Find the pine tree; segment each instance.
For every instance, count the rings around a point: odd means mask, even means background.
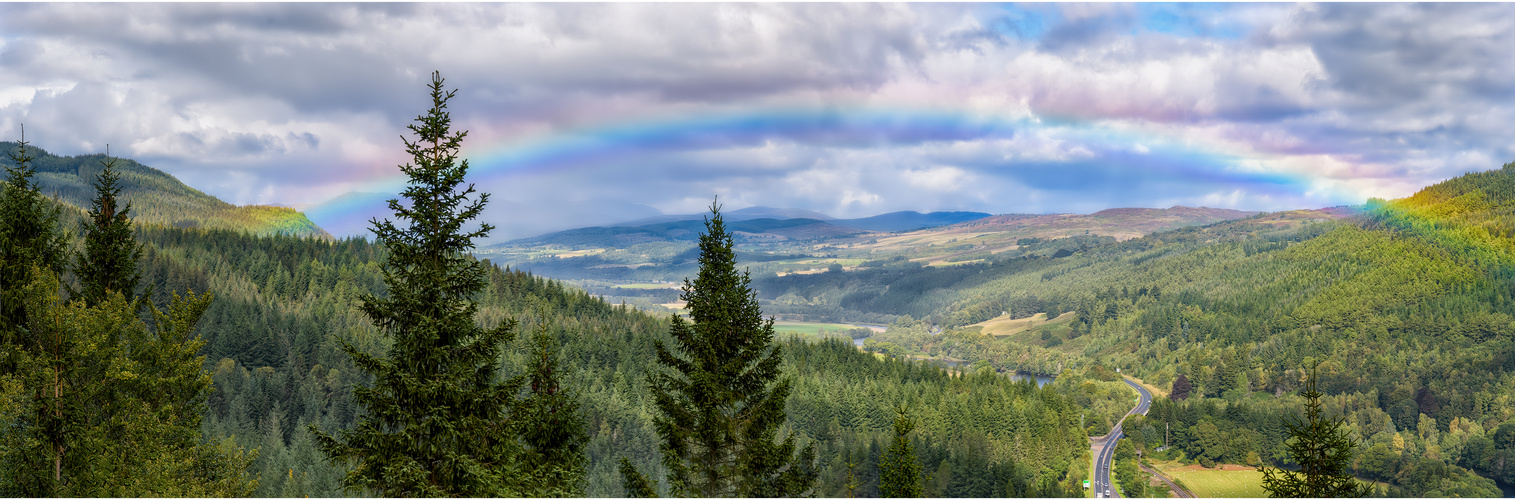
[[[628,458],[622,456],[618,470],[622,478],[623,487],[627,498],[652,498],[657,497],[656,486],[644,475],[637,471]]]
[[[879,462],[879,492],[881,497],[894,498],[917,498],[922,496],[923,492],[921,481],[921,467],[918,462],[908,435],[914,429],[915,423],[906,416],[906,410],[902,407],[896,407],[897,418],[894,423],[895,436],[893,442]]]
[[[35,174],[32,161],[36,159],[30,152],[23,134],[15,152],[7,152],[11,164],[6,166],[6,184],[0,192],[0,243],[0,283],[0,346],[22,342],[19,326],[27,323],[18,292],[32,280],[32,268],[36,266],[54,274],[60,274],[67,262],[66,251],[67,234],[57,227],[59,212],[57,208],[49,208],[37,185],[31,179]],[[13,361],[0,358],[0,373],[8,373],[14,369]]]
[[[101,162],[103,169],[95,184],[96,195],[88,212],[89,220],[83,224],[84,240],[84,251],[76,256],[74,271],[83,286],[78,295],[89,304],[97,304],[105,299],[108,290],[120,292],[135,304],[141,305],[150,292],[136,295],[140,275],[135,264],[142,258],[143,250],[133,237],[129,216],[131,203],[119,204],[117,197],[120,193],[119,176],[113,169],[117,160],[109,158]]]
[[[1263,487],[1274,497],[1302,497],[1313,498],[1336,497],[1364,497],[1372,492],[1368,484],[1359,484],[1347,469],[1353,459],[1353,450],[1357,444],[1342,427],[1345,417],[1325,418],[1319,398],[1324,394],[1317,391],[1315,371],[1313,367],[1302,396],[1306,398],[1304,423],[1296,420],[1284,423],[1293,439],[1288,446],[1292,458],[1301,468],[1297,472],[1265,467],[1258,468],[1264,474]]]
[[[653,422],[662,440],[663,463],[667,467],[670,492],[677,496],[720,497],[799,496],[809,491],[819,473],[814,466],[814,445],[809,445],[796,458],[793,434],[776,443],[777,433],[785,418],[784,407],[790,391],[790,380],[779,380],[782,350],[773,344],[774,334],[772,319],[764,320],[747,273],[736,272],[732,235],[726,230],[718,205],[712,204],[712,217],[706,220],[706,232],[700,236],[700,272],[693,282],[686,278],[681,297],[687,304],[692,324],[674,314],[670,328],[677,354],[661,341],[654,343],[659,363],[672,370],[648,374],[658,414]],[[622,471],[628,493],[645,494],[651,482],[623,461]]]
[[[485,288],[485,266],[468,255],[474,239],[486,236],[492,228],[488,223],[471,232],[461,232],[465,223],[479,216],[489,196],[484,192],[469,202],[474,186],[460,190],[469,162],[456,158],[466,132],[451,133],[447,103],[457,91],[444,91],[441,75],[434,72],[429,88],[433,107],[408,127],[418,139],[403,139],[414,162],[400,167],[410,180],[403,194],[410,206],[389,199],[389,208],[409,224],[398,226],[390,220],[371,220],[376,239],[388,248],[389,258],[382,270],[388,296],[363,295],[361,310],[393,340],[386,357],[370,355],[349,344],[343,347],[358,367],[374,376],[373,387],[356,387],[353,398],[368,411],[355,427],[334,438],[311,426],[323,450],[331,459],[354,464],[343,483],[349,490],[366,489],[383,496],[425,496],[511,497],[525,495],[518,432],[508,418],[524,381],[522,376],[499,382],[498,347],[514,338],[515,320],[506,320],[487,330],[476,325],[473,317],[479,306],[471,299]]]
[[[586,459],[584,452],[588,437],[584,422],[580,415],[578,398],[574,393],[561,385],[562,374],[554,347],[557,343],[544,323],[539,325],[536,333],[531,340],[533,365],[529,380],[528,397],[522,402],[519,417],[523,423],[521,427],[523,441],[526,446],[525,463],[533,482],[526,493],[532,496],[553,497],[582,496],[584,492]]]
[[[114,291],[93,307],[78,301],[62,301],[58,276],[34,267],[34,278],[17,295],[27,316],[27,341],[16,354],[21,391],[13,393],[7,427],[0,435],[0,493],[9,496],[72,496],[95,497],[159,496],[247,496],[254,481],[245,474],[250,460],[232,445],[200,443],[200,423],[211,382],[203,369],[204,358],[195,354],[204,342],[189,334],[212,298],[206,295],[175,296],[167,313],[153,308],[157,328],[150,330],[122,295]]]

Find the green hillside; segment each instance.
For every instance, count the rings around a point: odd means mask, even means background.
[[[200,352],[213,389],[204,405],[200,439],[225,439],[258,453],[249,468],[259,479],[255,496],[338,496],[353,494],[338,487],[345,470],[330,463],[318,449],[308,425],[331,434],[354,426],[363,410],[354,402],[353,389],[373,383],[341,348],[345,343],[378,355],[389,343],[357,308],[362,294],[385,294],[380,264],[388,258],[386,248],[363,239],[337,239],[194,225],[140,224],[133,231],[146,250],[140,262],[143,285],[153,286],[151,300],[161,307],[186,289],[215,296],[195,331],[205,342]],[[906,404],[918,426],[912,435],[922,466],[933,474],[924,491],[932,496],[1063,496],[1073,493],[1086,474],[1088,431],[1074,424],[1089,395],[1078,390],[1079,375],[1043,389],[986,371],[964,377],[937,367],[860,353],[846,338],[796,339],[784,341],[784,376],[794,382],[781,433],[795,435],[801,444],[816,444],[819,477],[814,493],[825,496],[862,495],[878,495],[878,458],[892,437],[893,407]],[[546,324],[565,366],[564,387],[572,387],[588,432],[587,496],[622,496],[616,465],[623,456],[656,478],[665,475],[652,419],[656,412],[646,384],[655,340],[668,340],[668,317],[656,317],[522,271],[489,265],[477,320],[489,324],[509,316],[519,320],[518,333]],[[155,172],[133,168],[138,181],[134,203],[153,212],[153,203],[209,198],[190,190],[188,195],[157,192],[161,186],[182,186]],[[501,353],[502,376],[509,377],[531,365],[523,334]],[[75,227],[83,214],[77,207],[63,204],[62,226]]]
[[[119,158],[115,168],[121,177],[122,197],[133,204],[133,219],[145,223],[183,227],[198,227],[247,231],[256,234],[283,234],[331,237],[298,211],[285,207],[253,205],[241,206],[232,205],[188,186],[166,173],[129,159]],[[86,207],[94,196],[93,182],[100,172],[104,155],[57,156],[34,146],[27,146],[37,158],[33,163],[36,174],[34,178],[43,194],[78,207]],[[17,143],[0,141],[0,151],[16,152]],[[8,156],[0,155],[0,165],[10,165]]]
[[[138,237],[148,244],[146,279],[162,290],[210,290],[218,297],[199,324],[214,388],[205,423],[207,434],[235,436],[240,444],[259,447],[260,496],[341,495],[336,485],[342,471],[325,463],[304,426],[312,422],[327,432],[352,426],[358,411],[352,401],[352,385],[368,383],[339,347],[343,338],[369,352],[382,352],[386,341],[357,309],[360,293],[383,293],[378,265],[386,256],[384,248],[359,239],[332,241],[284,236],[258,236],[229,231],[159,227],[141,230]],[[975,377],[952,377],[943,369],[870,356],[841,339],[808,342],[795,339],[783,344],[787,358],[783,373],[795,381],[784,432],[797,432],[802,443],[815,441],[822,473],[817,492],[821,496],[846,496],[847,462],[854,462],[859,495],[876,494],[878,457],[892,435],[893,405],[908,404],[919,424],[916,437],[923,464],[936,478],[925,490],[932,496],[1059,496],[1083,478],[1088,458],[1085,431],[1077,427],[1080,409],[1068,395],[1077,392],[1077,376],[1046,390],[990,373]],[[656,478],[663,475],[645,375],[653,360],[652,340],[667,338],[667,319],[611,304],[556,282],[501,267],[491,267],[478,318],[488,324],[508,315],[522,321],[517,331],[530,331],[544,321],[558,340],[568,375],[564,386],[576,388],[590,433],[588,497],[622,496],[616,462],[624,455]],[[524,334],[502,356],[509,376],[527,363]]]
[[[1188,459],[1217,463],[1284,463],[1282,418],[1298,411],[1297,391],[1308,367],[1317,365],[1330,410],[1346,414],[1349,428],[1364,441],[1356,463],[1358,475],[1391,483],[1395,496],[1499,495],[1494,483],[1468,472],[1515,484],[1515,434],[1515,265],[1511,215],[1515,209],[1515,165],[1440,182],[1402,201],[1372,200],[1360,216],[1314,221],[1276,213],[1083,247],[1060,258],[1013,256],[965,269],[905,272],[849,284],[844,276],[776,278],[767,286],[798,297],[834,294],[837,306],[865,311],[879,303],[914,311],[947,332],[933,336],[903,319],[878,338],[909,352],[982,361],[1004,368],[1047,372],[1080,362],[1120,368],[1163,388],[1181,374],[1195,385],[1193,398],[1155,405],[1148,422],[1127,432],[1147,438],[1152,449],[1163,444],[1165,424]],[[973,324],[1001,315],[1018,317],[1076,311],[1072,325],[1046,325],[1002,339],[983,335]]]

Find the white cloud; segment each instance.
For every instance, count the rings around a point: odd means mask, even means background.
[[[481,154],[578,133],[592,138],[703,117],[815,112],[814,129],[734,122],[651,137],[665,142],[606,149],[572,166],[523,167],[521,172],[493,173],[480,185],[524,217],[555,217],[566,198],[584,207],[647,205],[667,211],[699,211],[716,192],[735,204],[801,207],[848,217],[900,210],[1064,211],[1214,200],[1241,208],[1355,202],[1368,195],[1394,197],[1462,171],[1497,167],[1515,156],[1507,131],[1515,124],[1515,63],[1506,56],[1515,36],[1515,9],[1507,5],[1227,5],[1188,13],[1201,35],[1148,30],[1137,6],[1097,4],[1011,6],[928,4],[3,4],[0,18],[0,138],[13,139],[23,121],[34,144],[65,155],[111,150],[169,171],[203,190],[237,203],[304,203],[374,186],[405,160],[397,135],[427,104],[422,86],[438,68],[459,91],[452,108],[456,126],[472,130],[464,151]],[[1044,19],[1042,30],[1008,29],[993,17],[1005,9],[1021,9]]]

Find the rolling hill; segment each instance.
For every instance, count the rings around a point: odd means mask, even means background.
[[[1168,387],[1182,375],[1193,387],[1192,395],[1157,401],[1148,416],[1127,424],[1127,432],[1151,450],[1171,440],[1172,455],[1206,464],[1280,462],[1287,431],[1280,423],[1299,413],[1301,384],[1309,373],[1317,373],[1320,389],[1360,442],[1353,471],[1360,477],[1390,484],[1389,496],[1495,496],[1515,482],[1515,405],[1508,404],[1515,390],[1515,163],[1450,179],[1401,200],[1370,200],[1364,207],[1277,212],[1153,233],[1119,241],[1113,236],[1083,235],[1034,241],[957,266],[909,268],[904,260],[847,272],[767,277],[754,281],[772,310],[841,322],[878,313],[908,314],[877,339],[905,355],[933,355],[991,364],[1005,370],[1045,371],[1080,363],[1114,367],[1157,387]],[[1024,321],[1025,328],[1001,339],[989,326],[1022,318],[1062,317],[1071,312],[1071,322]],[[1000,217],[960,231],[960,238],[991,226],[1027,228],[1034,217]],[[1140,210],[1095,215],[1115,220],[1153,215]]]
[[[1060,238],[1080,234],[1091,234],[1111,236],[1119,240],[1131,239],[1158,231],[1183,227],[1201,225],[1251,216],[1259,212],[1216,208],[1175,206],[1167,209],[1141,208],[1112,208],[1089,214],[1059,214],[1037,215],[1013,214],[994,216],[941,228],[943,233],[969,233],[994,232],[1021,237]]]
[[[298,211],[285,207],[255,205],[235,206],[186,185],[167,173],[126,158],[118,158],[115,168],[121,178],[121,196],[132,204],[133,220],[158,225],[246,231],[253,234],[282,234],[331,238],[329,234]],[[36,174],[34,178],[43,194],[78,207],[87,208],[95,195],[93,184],[100,171],[104,155],[57,156],[34,146],[27,146],[37,158],[33,163]],[[16,152],[17,143],[0,141],[0,151]],[[11,165],[8,156],[0,155],[0,165]]]
[[[978,220],[991,216],[991,214],[979,212],[939,212],[923,213],[912,211],[899,211],[870,217],[851,219],[841,219],[829,221],[833,224],[848,227],[873,231],[891,232],[916,230],[940,226],[944,226]]]

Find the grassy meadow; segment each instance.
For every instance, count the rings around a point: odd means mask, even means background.
[[[1230,464],[1223,464],[1211,470],[1198,465],[1179,466],[1173,463],[1155,463],[1155,467],[1170,478],[1175,479],[1197,496],[1205,498],[1263,498],[1270,496],[1262,487],[1262,474],[1252,467]]]
[[[776,333],[783,333],[788,332],[811,336],[819,334],[822,329],[834,333],[854,329],[859,327],[855,325],[834,323],[819,323],[788,321],[774,321],[774,328]]]

